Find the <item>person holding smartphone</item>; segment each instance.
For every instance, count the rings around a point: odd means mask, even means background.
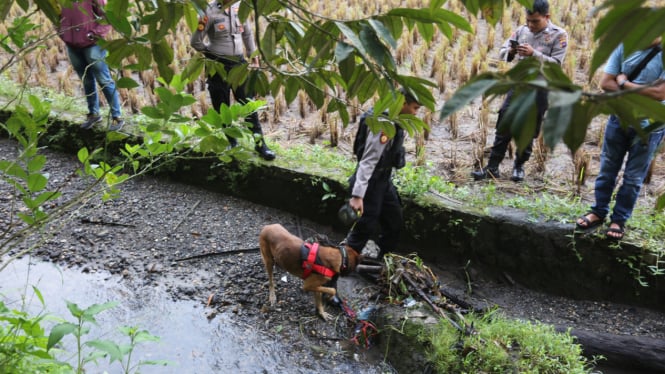
[[[549,4],[547,0],[535,0],[532,9],[526,9],[526,18],[527,24],[519,27],[513,32],[509,39],[505,41],[499,52],[500,59],[507,61],[520,60],[527,58],[535,58],[541,61],[562,64],[567,50],[567,32],[562,28],[553,24],[550,20]],[[470,174],[476,180],[500,177],[499,166],[504,157],[512,137],[509,131],[511,126],[502,126],[507,132],[496,132],[494,141],[487,166]],[[533,140],[522,151],[517,154],[514,163],[511,180],[518,182],[524,180],[525,176],[524,164],[528,161],[532,152]],[[535,128],[534,138],[538,136],[543,117],[547,107],[547,90],[539,90],[536,95],[537,115],[537,122]],[[507,94],[499,112],[497,123],[497,128],[510,104],[513,93],[511,89]]]
[[[251,58],[250,66],[259,67],[259,60],[255,53],[256,49],[252,27],[248,19],[241,21],[239,11],[241,3],[230,0],[217,0],[209,3],[204,16],[199,19],[198,25],[191,37],[190,44],[196,50],[204,54],[207,59],[222,63],[227,74],[236,66],[248,64],[247,58]],[[240,103],[245,104],[254,97],[254,90],[246,83],[235,87],[223,76],[217,72],[215,72],[207,76],[208,89],[214,109],[219,111],[222,104],[230,105],[232,91],[235,99]],[[257,113],[253,112],[246,119],[254,136],[256,153],[262,158],[268,161],[274,160],[276,156],[274,152],[269,149],[265,141]],[[238,145],[236,139],[228,138],[231,147]]]

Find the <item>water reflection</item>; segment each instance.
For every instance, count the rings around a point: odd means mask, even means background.
[[[85,340],[96,338],[106,339],[125,344],[129,341],[116,331],[118,326],[138,326],[161,338],[159,342],[140,346],[135,352],[133,362],[140,360],[168,360],[175,363],[169,366],[143,366],[140,373],[275,373],[280,372],[299,373],[312,372],[312,370],[293,366],[298,360],[288,349],[257,329],[233,319],[230,315],[220,314],[210,321],[205,317],[206,309],[190,301],[172,301],[163,289],[151,287],[128,289],[118,276],[100,272],[84,274],[76,270],[58,268],[52,264],[21,259],[12,263],[0,275],[0,292],[5,303],[12,308],[21,308],[21,295],[26,295],[26,306],[35,313],[42,309],[30,286],[36,286],[43,294],[48,312],[73,322],[64,300],[73,302],[84,308],[96,303],[118,301],[120,305],[98,315],[99,326],[94,326]],[[118,373],[122,370],[117,362],[112,365],[86,366],[89,372],[103,372]],[[357,367],[344,366],[331,371],[338,372],[357,371]],[[68,335],[66,344],[73,344],[73,337]]]

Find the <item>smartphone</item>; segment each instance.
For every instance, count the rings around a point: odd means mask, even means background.
[[[517,48],[519,46],[519,42],[516,40],[510,40],[511,47],[513,48]]]

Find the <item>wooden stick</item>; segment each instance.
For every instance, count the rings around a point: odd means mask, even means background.
[[[198,206],[201,202],[201,200],[198,200],[175,226],[172,230],[172,232],[177,230],[187,217],[191,215],[191,214]]]
[[[454,321],[444,312],[435,304],[432,301],[409,276],[405,271],[402,276],[415,290],[422,299],[426,301],[429,306],[438,314],[443,317],[457,329],[462,332],[465,332],[462,328],[458,323]],[[458,318],[460,317],[458,314]]]

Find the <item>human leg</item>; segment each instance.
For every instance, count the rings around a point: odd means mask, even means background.
[[[620,126],[618,118],[612,115],[608,120],[605,131],[600,159],[600,170],[596,178],[594,191],[595,197],[595,204],[591,206],[591,211],[595,213],[598,217],[606,217],[609,212],[609,208],[611,199],[616,183],[617,176],[622,166],[624,157],[630,146],[631,138]]]
[[[615,204],[611,217],[611,222],[623,227],[632,214],[635,205],[642,185],[650,164],[657,149],[664,136],[665,130],[660,130],[649,134],[649,140],[644,142],[636,135],[632,129],[628,129],[633,133],[633,140],[629,148],[622,183],[617,192]]]
[[[376,181],[370,181],[363,200],[363,213],[352,228],[346,239],[346,244],[355,250],[359,253],[363,250],[367,242],[372,236],[376,232],[384,196],[382,192],[386,186],[377,186]]]
[[[496,131],[487,166],[482,168],[483,169],[470,173],[475,180],[480,180],[488,178],[497,178],[500,176],[499,171],[499,166],[504,157],[511,139],[511,135],[508,133],[499,131],[499,124],[500,124],[504,114],[508,108],[512,97],[513,92],[512,90],[508,92],[500,110],[496,124]]]
[[[548,95],[546,90],[538,90],[536,93],[536,102],[537,114],[533,137],[524,149],[516,155],[511,180],[518,182],[524,180],[525,177],[524,164],[529,160],[532,153],[534,140],[538,137],[541,128],[544,115],[548,107]]]
[[[389,252],[393,252],[396,248],[399,240],[401,231],[403,224],[403,216],[401,203],[397,192],[393,184],[390,181],[388,186],[384,193],[384,197],[379,218],[381,229],[381,233],[377,243],[380,249],[379,257]]]
[[[111,116],[115,119],[121,118],[121,107],[119,94],[116,88],[115,82],[112,77],[108,66],[105,61],[106,51],[97,45],[94,45],[85,49],[86,59],[91,64],[89,68],[100,87],[110,107]]]
[[[67,46],[67,50],[70,61],[74,70],[81,79],[87,104],[89,116],[98,116],[99,112],[99,104],[94,74],[89,71],[89,67],[92,62],[88,60],[84,49]]]
[[[274,152],[269,149],[265,141],[257,112],[252,112],[245,120],[251,125],[250,130],[254,133],[256,144],[255,149],[262,158],[269,161],[275,159],[276,156]],[[234,91],[234,96],[238,102],[244,104],[254,97],[253,93],[245,84],[244,84],[237,87]]]
[[[231,87],[219,74],[215,73],[207,78],[207,84],[209,93],[211,100],[212,105],[215,110],[219,112],[222,104],[230,105],[230,97]],[[229,144],[234,148],[237,144],[236,139],[232,137],[228,137]]]

